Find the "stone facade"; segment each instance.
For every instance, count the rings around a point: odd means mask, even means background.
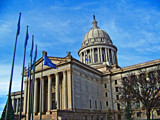
[[[88,32],[86,34],[83,40],[82,45],[78,52],[80,61],[74,58],[69,54],[65,58],[53,57],[48,57],[52,62],[56,64],[56,69],[51,68],[47,66],[43,66],[43,71],[42,69],[42,65],[44,61],[43,57],[36,61],[35,73],[34,90],[34,118],[39,120],[40,110],[40,105],[42,108],[42,119],[50,119],[73,120],[106,120],[108,113],[107,113],[110,108],[113,113],[112,118],[115,120],[124,120],[124,115],[123,111],[125,106],[119,101],[120,96],[118,95],[119,90],[118,88],[121,84],[122,79],[131,73],[139,74],[139,70],[146,71],[150,71],[160,65],[160,59],[139,64],[122,68],[118,67],[117,54],[117,49],[114,45],[108,34],[97,26],[97,22],[94,16],[93,24],[93,28]],[[28,70],[25,71],[24,91],[24,95],[23,114],[28,112],[29,105],[28,101],[29,95],[27,91],[29,90],[30,81],[27,77]],[[12,97],[14,109],[17,115],[18,113],[18,108],[20,95],[18,91],[17,93],[12,93]],[[143,104],[139,103],[139,108],[135,108],[136,114],[134,115],[136,119],[146,118],[145,114],[138,115],[141,110],[142,105]],[[159,114],[154,111],[154,118],[160,118]],[[42,98],[41,100],[40,93],[40,88],[42,88]],[[43,52],[44,56],[48,53]],[[32,73],[31,76],[32,79]]]

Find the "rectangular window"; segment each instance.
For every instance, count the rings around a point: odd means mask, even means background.
[[[141,112],[137,112],[137,117],[141,117]]]
[[[118,120],[121,120],[121,114],[118,114]]]
[[[90,99],[90,108],[92,108],[91,101]]]
[[[95,99],[95,109],[97,109],[97,101]]]
[[[138,100],[136,103],[136,107],[137,109],[140,108],[140,102]]]
[[[118,102],[117,106],[118,112],[120,109],[120,104]]]
[[[119,100],[119,95],[116,95],[117,100]]]
[[[104,87],[107,88],[107,84],[105,82]]]
[[[106,91],[105,96],[107,97],[108,96]]]
[[[102,109],[102,104],[100,100],[100,109]]]
[[[117,85],[117,80],[115,80],[115,85]]]
[[[106,101],[106,106],[108,106],[108,101]]]
[[[155,111],[157,112],[157,115],[160,115],[160,109]]]
[[[118,92],[118,87],[115,87],[116,92]]]

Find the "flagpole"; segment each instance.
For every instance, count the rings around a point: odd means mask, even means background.
[[[28,38],[28,27],[27,25],[26,34],[26,35],[24,47],[24,56],[23,61],[22,74],[21,88],[21,92],[20,105],[20,109],[19,120],[21,120],[22,108],[23,107],[22,104],[22,100],[23,88],[24,74],[25,58],[26,51],[26,47]]]
[[[33,105],[32,112],[32,120],[33,120],[33,116],[34,106],[34,90],[35,76],[35,65],[37,54],[37,45],[35,45],[35,51],[34,62],[33,66],[34,64],[33,70],[32,83],[32,107]]]
[[[12,65],[11,72],[10,81],[9,88],[8,97],[6,110],[5,119],[6,120],[8,119],[8,110],[9,106],[8,108],[9,104],[8,106],[9,102],[9,100],[11,92],[12,81],[13,75],[14,65],[15,55],[16,51],[17,39],[20,32],[20,25],[21,13],[19,13],[19,18],[18,23],[16,36],[15,43],[13,56]]]
[[[28,120],[30,120],[31,110],[30,112],[31,108],[31,69],[32,63],[32,59],[33,45],[33,38],[34,38],[32,34],[32,43],[30,55],[31,59],[30,60],[30,76],[29,89],[29,104],[28,102],[29,106],[29,111],[28,116]]]
[[[42,63],[41,74],[40,87],[40,120],[42,120],[42,84],[43,70],[43,59],[44,53],[42,53]]]
[[[26,100],[25,109],[25,120],[26,120],[27,107],[28,97],[28,83],[29,71],[30,70],[29,67],[29,62],[28,64],[28,73],[27,80],[27,84],[26,89],[27,87],[26,92],[26,96],[25,100],[26,98],[25,102]]]

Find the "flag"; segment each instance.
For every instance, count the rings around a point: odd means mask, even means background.
[[[19,18],[17,26],[17,37],[20,33],[20,25],[21,13],[19,13]]]
[[[26,33],[25,44],[25,48],[27,46],[27,42],[29,38],[28,31],[28,25],[27,28]]]
[[[33,63],[31,66],[31,68],[32,70],[36,61],[37,53],[37,45],[35,45],[35,54],[34,58]]]
[[[52,62],[45,54],[44,57],[44,65],[51,67],[55,69],[56,69],[56,64],[52,63]]]
[[[89,56],[85,55],[86,61],[88,61],[88,57]]]
[[[32,56],[34,43],[34,36],[32,34],[32,44],[30,54],[30,58]]]

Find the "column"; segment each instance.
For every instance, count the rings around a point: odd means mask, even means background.
[[[52,108],[52,78],[49,74],[48,79],[48,110],[49,112]]]
[[[101,60],[99,61],[103,62],[102,55],[102,48],[100,48],[100,58]]]
[[[99,48],[97,48],[98,56],[98,62],[100,62],[100,59]]]
[[[35,79],[35,83],[34,94],[34,113],[37,113],[38,111],[38,79]]]
[[[30,81],[28,79],[28,93],[27,97],[28,95],[27,100],[27,113],[29,113],[29,95],[30,97],[29,91]]]
[[[84,50],[84,56],[83,60],[84,58],[84,63],[86,63],[86,58],[85,60],[86,54]]]
[[[44,101],[45,97],[44,94],[45,96],[44,89],[44,78],[42,78],[42,113],[44,113],[44,109],[45,105],[44,107]],[[40,104],[41,104],[41,103],[40,102]]]
[[[55,82],[56,87],[56,90],[55,95],[56,93],[55,97],[57,98],[55,98],[57,106],[57,110],[58,109],[60,108],[59,101],[59,77],[58,73],[55,74],[56,78],[56,84]]]
[[[92,63],[96,62],[94,60],[94,48],[92,48]]]
[[[71,70],[68,70],[67,73],[67,77],[68,91],[68,109],[72,109],[72,89],[71,76]]]
[[[113,50],[111,50],[112,58],[112,64],[114,64],[114,55]]]
[[[17,101],[16,110],[16,114],[18,114],[19,108],[19,99],[17,97]]]
[[[63,76],[64,84],[63,88],[64,86],[63,90],[64,96],[64,109],[67,109],[67,84],[66,71],[63,71]]]
[[[24,114],[26,111],[26,106],[27,98],[26,100],[27,96],[27,80],[25,80],[24,83],[24,101],[23,108]]]
[[[105,48],[105,50],[106,62],[108,61],[108,58],[107,55],[108,57],[107,52],[107,48]]]
[[[14,99],[15,95],[12,99],[12,104],[14,112],[15,112],[15,97]]]

